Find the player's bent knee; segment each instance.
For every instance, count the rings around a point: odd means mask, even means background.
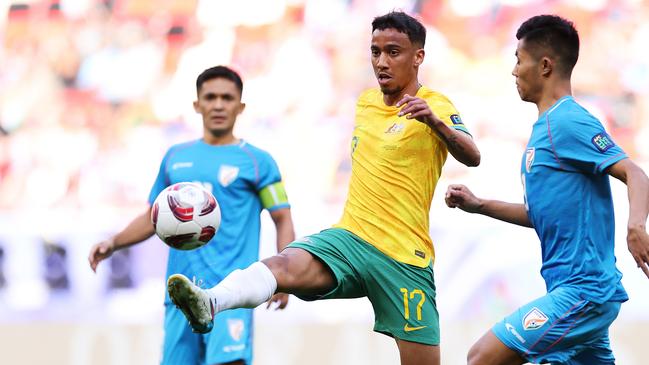
[[[399,349],[401,364],[404,365],[440,365],[440,350],[439,346],[428,345],[404,340],[397,340],[397,345]]]
[[[263,263],[267,265],[277,280],[278,290],[283,291],[300,288],[308,275],[309,267],[309,254],[305,252],[303,253],[299,252],[304,250],[292,248],[287,248],[279,254],[270,258],[263,260]]]
[[[276,278],[278,286],[278,291],[283,292],[297,294],[310,294],[319,293],[323,290],[329,289],[335,285],[335,278],[328,267],[310,253],[303,249],[290,247],[285,249],[279,254],[263,261],[270,269]]]
[[[292,279],[288,269],[289,262],[289,258],[285,256],[283,252],[279,254],[263,260],[262,261],[269,269],[273,274],[277,281],[278,287],[285,287],[290,286]]]

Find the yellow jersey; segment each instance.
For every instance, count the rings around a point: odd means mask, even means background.
[[[346,229],[362,238],[390,257],[400,262],[420,267],[427,267],[435,256],[433,245],[429,232],[429,211],[435,188],[448,153],[445,144],[430,127],[416,120],[397,115],[401,108],[385,105],[382,93],[378,87],[363,92],[359,98],[356,106],[355,125],[351,145],[352,169],[348,195],[342,218],[334,227]],[[415,95],[425,100],[433,112],[448,125],[468,133],[456,109],[445,96],[422,86]]]

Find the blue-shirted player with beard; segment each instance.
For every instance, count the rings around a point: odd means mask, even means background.
[[[223,221],[217,234],[206,246],[190,251],[170,249],[166,274],[181,273],[194,278],[199,285],[210,287],[218,283],[233,270],[247,267],[258,260],[261,210],[267,208],[276,226],[278,251],[294,239],[293,225],[288,202],[277,165],[269,154],[234,136],[233,129],[236,119],[246,106],[241,101],[243,84],[239,75],[227,67],[217,66],[206,70],[198,76],[196,84],[198,97],[194,104],[195,111],[202,115],[204,129],[203,138],[171,147],[164,157],[149,197],[150,205],[164,188],[178,182],[198,182],[210,190],[219,201]],[[182,312],[173,306],[167,294],[165,301],[165,331],[162,364],[168,365],[183,364],[252,364],[252,309],[239,309],[220,313],[213,319],[219,330],[204,334],[193,333]],[[110,239],[93,246],[89,258],[91,268],[95,271],[99,262],[107,258],[115,251],[142,242],[154,234],[149,208],[134,220],[122,231]],[[285,294],[277,294],[270,300],[283,309],[289,297]]]
[[[571,73],[578,57],[579,37],[572,23],[557,16],[542,15],[531,18],[522,24],[517,33],[517,63],[513,71],[521,100],[537,104],[539,113],[521,163],[522,180],[525,193],[525,204],[515,204],[476,198],[464,185],[450,185],[446,195],[447,205],[535,229],[541,241],[542,255],[541,273],[546,283],[548,294],[521,307],[487,332],[470,350],[467,361],[471,365],[502,365],[532,363],[587,365],[614,364],[615,360],[609,344],[608,329],[619,313],[621,303],[629,299],[621,283],[622,273],[616,268],[614,250],[614,217],[609,175],[627,183],[630,207],[627,236],[628,248],[639,267],[649,278],[649,238],[645,227],[649,206],[649,180],[645,174],[608,135],[601,123],[571,97]]]

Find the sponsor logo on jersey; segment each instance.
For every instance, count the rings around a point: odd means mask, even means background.
[[[404,123],[398,123],[394,122],[385,132],[385,134],[394,134],[399,133],[403,131],[405,127]]]
[[[548,318],[542,311],[535,307],[530,310],[523,318],[523,326],[524,330],[535,330],[543,326],[548,320]]]
[[[525,165],[527,174],[528,173],[530,173],[534,161],[535,155],[535,147],[531,147],[526,150],[526,161]]]
[[[219,182],[223,187],[227,187],[229,185],[237,178],[239,171],[239,167],[228,165],[221,165],[219,171],[218,178]]]
[[[521,343],[525,343],[526,341],[518,332],[515,328],[514,326],[509,323],[505,323],[505,328],[506,328],[508,332],[512,333]]]
[[[241,319],[228,319],[227,322],[228,326],[228,330],[230,337],[236,341],[239,341],[242,337],[244,330],[244,321]]]
[[[426,254],[423,252],[419,250],[415,250],[414,252],[416,256],[417,256],[424,259],[426,258]]]
[[[223,348],[223,352],[228,353],[233,352],[237,352],[242,351],[245,349],[246,345],[244,344],[240,344],[236,345],[232,345],[224,346]]]
[[[455,125],[463,125],[463,122],[461,118],[458,114],[452,114],[450,117],[451,122]]]
[[[591,141],[596,148],[601,152],[603,153],[615,146],[615,144],[610,136],[605,132],[602,132],[597,134],[591,138]]]
[[[189,168],[193,166],[193,162],[177,162],[172,165],[172,170],[180,169],[181,168]]]

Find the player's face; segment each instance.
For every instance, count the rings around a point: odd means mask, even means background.
[[[516,53],[517,62],[511,74],[516,77],[516,86],[520,97],[523,101],[534,102],[538,101],[540,99],[542,91],[542,83],[543,79],[541,75],[541,71],[542,69],[539,58],[533,56],[525,45],[524,39],[518,41]]]
[[[412,82],[416,82],[418,66],[423,60],[424,54],[424,50],[412,44],[406,33],[402,33],[395,29],[389,28],[382,30],[376,30],[372,33],[371,50],[371,60],[374,72],[382,92],[386,95],[397,95]]]
[[[241,102],[241,98],[240,93],[235,83],[225,78],[214,78],[204,82],[200,88],[198,95],[198,100],[194,102],[194,108],[196,112],[202,115],[204,129],[216,137],[227,135],[232,133],[236,119],[240,113],[244,110],[245,104]]]

